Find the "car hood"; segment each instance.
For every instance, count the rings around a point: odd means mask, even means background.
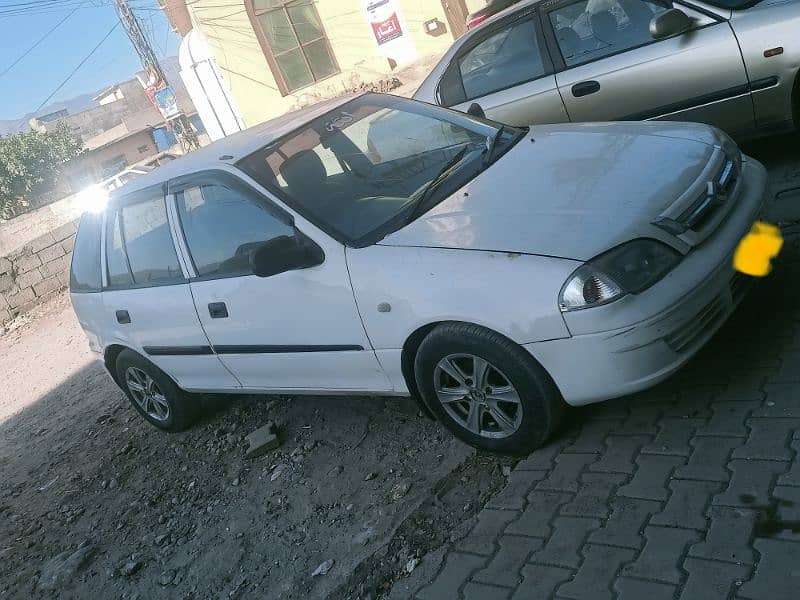
[[[617,123],[537,125],[512,149],[467,185],[413,222],[383,239],[382,245],[434,247],[543,255],[585,261],[623,242],[640,237],[657,238],[683,252],[689,250],[682,241],[651,223],[698,180],[715,151],[726,139],[720,131],[700,124],[648,122],[644,123]]]

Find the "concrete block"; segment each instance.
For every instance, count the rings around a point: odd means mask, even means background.
[[[63,271],[56,275],[62,287],[68,287],[70,283],[70,275],[69,271]]]
[[[46,233],[36,238],[27,244],[27,247],[30,248],[30,253],[35,254],[48,247],[54,244],[56,241],[50,233]]]
[[[36,255],[23,255],[13,262],[18,274],[23,274],[39,267],[42,263],[41,259]]]
[[[58,277],[51,277],[40,282],[34,285],[33,289],[37,297],[40,297],[59,289],[64,286]]]
[[[263,455],[270,451],[279,447],[280,443],[275,431],[275,424],[271,421],[265,425],[249,434],[246,439],[249,444],[249,447],[246,453],[246,458],[255,458]]]
[[[38,269],[45,279],[52,276],[56,276],[59,274],[69,270],[70,264],[70,257],[65,255],[44,264]]]
[[[6,274],[11,272],[12,262],[6,257],[0,257],[0,274]]]
[[[0,293],[9,292],[15,284],[14,280],[10,274],[0,274]]]
[[[75,236],[71,236],[60,242],[62,249],[67,253],[71,253],[73,249],[75,241]]]
[[[66,239],[76,234],[77,230],[76,224],[73,222],[69,222],[53,230],[51,234],[55,241],[61,241]]]
[[[37,270],[33,270],[28,272],[17,277],[16,283],[21,289],[30,287],[42,281],[43,277],[41,273]]]
[[[17,293],[6,297],[9,307],[13,309],[20,307],[25,304],[31,302],[35,299],[35,294],[32,288],[24,288]]]
[[[42,250],[38,253],[40,260],[41,258],[42,263],[46,263],[60,257],[66,254],[60,244],[54,244]]]
[[[7,309],[3,308],[0,308],[0,323],[4,323],[10,320],[12,317],[11,313]]]

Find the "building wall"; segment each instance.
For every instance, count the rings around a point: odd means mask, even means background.
[[[465,0],[465,2],[467,9],[470,14],[478,11],[486,7],[488,1],[484,0]]]
[[[379,80],[393,74],[388,61],[379,50],[370,26],[363,13],[361,0],[317,0],[316,6],[340,69],[341,73],[309,87],[294,91],[285,97],[281,95],[243,4],[239,11],[218,0],[193,0],[188,6],[194,27],[202,31],[223,74],[228,81],[248,127],[323,98],[335,96],[364,84]],[[440,0],[396,0],[400,7],[404,31],[414,44],[418,59],[441,52],[452,44],[453,38],[448,29],[446,16]],[[434,35],[425,32],[423,24],[432,19],[438,19],[443,27]]]
[[[98,149],[85,154],[80,158],[71,162],[67,168],[66,175],[75,191],[91,182],[97,182],[110,175],[103,173],[103,163],[119,156],[124,156],[128,165],[132,165],[158,153],[154,140],[150,131],[142,131]],[[138,151],[141,147],[146,147],[145,152]]]
[[[0,325],[23,313],[68,287],[70,263],[76,232],[77,221],[70,221],[31,241],[22,248],[0,258]]]

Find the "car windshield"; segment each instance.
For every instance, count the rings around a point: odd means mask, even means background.
[[[418,102],[392,96],[367,94],[342,105],[240,161],[239,167],[316,225],[348,245],[363,246],[377,241],[454,192],[473,178],[514,143],[523,131]]]

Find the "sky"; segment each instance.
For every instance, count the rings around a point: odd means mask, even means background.
[[[91,51],[109,31],[118,20],[112,0],[0,0],[0,74],[61,20],[77,8],[60,26],[8,72],[0,76],[0,120],[17,119],[35,110]],[[131,79],[141,67],[138,56],[120,25],[90,58],[47,104],[97,91],[108,85]],[[165,15],[157,7],[156,0],[129,0],[158,57],[176,56],[180,40],[179,36],[171,31]]]

